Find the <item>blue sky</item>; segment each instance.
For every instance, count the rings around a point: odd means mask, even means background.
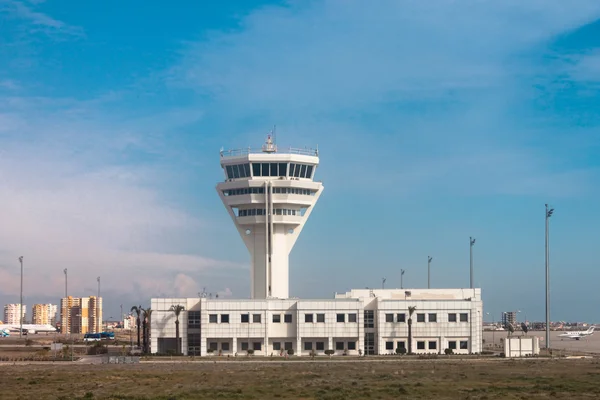
[[[0,1],[0,295],[0,303],[19,301],[19,255],[25,256],[25,302],[55,301],[64,292],[62,269],[69,268],[69,287],[79,296],[94,294],[98,274],[107,303],[106,317],[118,317],[118,305],[146,304],[151,296],[193,296],[202,290],[240,298],[249,296],[247,252],[213,188],[221,178],[218,149],[260,145],[272,125],[277,124],[279,145],[319,146],[322,163],[316,174],[326,188],[291,256],[291,295],[326,298],[354,287],[379,287],[384,276],[387,287],[399,286],[401,268],[406,270],[405,286],[425,287],[427,255],[433,256],[432,287],[468,287],[469,236],[475,236],[475,281],[484,291],[484,308],[498,319],[501,311],[519,309],[530,319],[544,316],[544,203],[557,208],[551,222],[552,319],[599,321],[595,305],[600,301],[597,227],[600,223],[600,4],[596,1],[448,1],[357,0],[178,2],[177,9],[162,2],[106,1],[93,5],[75,1]]]

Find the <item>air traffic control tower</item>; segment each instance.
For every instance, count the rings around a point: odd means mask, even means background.
[[[221,199],[233,221],[250,254],[251,260],[251,298],[256,299],[289,297],[289,255],[323,190],[323,184],[312,180],[319,162],[318,150],[290,148],[279,152],[270,135],[261,150],[244,149],[221,151],[221,165],[225,174],[225,181],[218,184],[216,188]]]

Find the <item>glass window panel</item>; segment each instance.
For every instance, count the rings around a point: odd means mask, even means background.
[[[229,166],[226,166],[227,175],[228,179],[232,179],[233,177],[233,171],[232,166],[228,165]]]
[[[294,173],[294,177],[299,177],[300,175],[301,170],[301,166],[300,164],[296,164],[296,167]]]
[[[306,178],[312,178],[313,168],[312,164],[307,166]]]
[[[279,176],[286,176],[287,174],[287,163],[279,163]]]
[[[232,168],[233,170],[233,174],[234,178],[239,178],[239,169],[238,165],[233,165]]]
[[[270,166],[269,168],[269,163],[261,163],[262,167],[261,176],[269,176]]]
[[[260,172],[260,163],[252,163],[252,169],[254,178],[255,177],[257,177],[261,175]]]
[[[244,168],[244,175],[245,177],[249,177],[251,176],[250,173],[250,168],[249,164],[243,164]]]
[[[305,178],[306,176],[306,169],[307,165],[303,164],[301,168],[300,177]]]
[[[292,177],[294,173],[295,167],[296,164],[294,163],[290,163],[289,170],[289,172],[288,176],[291,177]]]
[[[278,176],[278,164],[276,163],[271,163],[270,166],[270,176]]]

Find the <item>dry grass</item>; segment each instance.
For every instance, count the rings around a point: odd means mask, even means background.
[[[10,393],[13,399],[248,399],[502,399],[545,399],[549,398],[600,399],[600,363],[593,360],[527,361],[448,361],[400,361],[394,362],[364,362],[346,363],[324,362],[250,363],[190,363],[182,364],[92,365],[63,363],[39,365],[0,365],[0,386],[4,394]]]

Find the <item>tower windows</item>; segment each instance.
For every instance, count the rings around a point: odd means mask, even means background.
[[[239,164],[229,165],[225,166],[226,173],[228,179],[232,179],[245,178],[250,177],[250,166],[247,162],[246,164]]]

